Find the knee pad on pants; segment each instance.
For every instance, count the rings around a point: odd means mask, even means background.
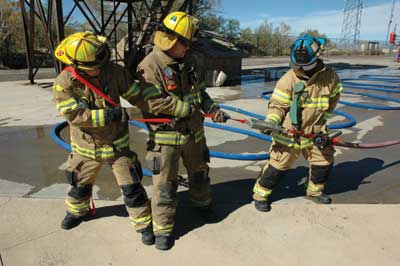
[[[162,204],[171,204],[175,202],[176,201],[177,193],[177,183],[169,182],[168,183],[162,184],[161,183],[158,187],[159,191],[159,203]]]
[[[310,176],[311,181],[315,184],[322,184],[326,182],[330,173],[332,169],[332,164],[330,165],[326,165],[322,166],[316,165],[311,165],[311,178]]]
[[[140,183],[132,183],[134,184],[124,185],[120,186],[124,199],[125,204],[129,207],[139,207],[144,205],[147,199],[144,188],[143,187]]]
[[[92,190],[92,185],[88,184],[89,185],[77,186],[73,186],[69,192],[68,193],[69,196],[73,198],[78,199],[89,197],[91,196]]]
[[[258,182],[259,184],[260,185],[265,188],[272,189],[276,186],[284,175],[286,171],[276,169],[276,168],[270,165],[269,165],[265,171],[261,176]]]

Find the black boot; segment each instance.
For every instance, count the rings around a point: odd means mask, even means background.
[[[141,232],[142,237],[141,238],[143,244],[148,245],[153,245],[155,242],[155,238],[152,227],[148,229],[145,229],[145,230]]]
[[[156,236],[155,241],[155,247],[160,250],[168,250],[172,248],[174,244],[174,240],[172,236]]]
[[[321,195],[317,196],[307,196],[307,198],[317,203],[322,204],[330,204],[332,201],[331,197],[329,195],[322,193]]]
[[[61,224],[61,228],[67,230],[71,229],[79,225],[83,220],[83,216],[76,216],[72,214],[67,212],[67,213],[63,220]]]
[[[216,222],[217,220],[217,216],[213,209],[211,203],[210,205],[198,207],[195,207],[195,210],[201,218],[203,218],[206,222],[210,223],[212,222]]]
[[[269,202],[267,201],[260,201],[254,200],[255,207],[258,211],[265,212],[269,212],[271,210],[271,206]]]

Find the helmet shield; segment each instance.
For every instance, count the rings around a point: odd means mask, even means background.
[[[313,69],[317,64],[317,60],[321,54],[323,50],[325,42],[324,38],[316,38],[310,35],[306,35],[300,36],[294,43],[291,48],[290,60],[290,64],[291,68],[296,69],[302,69],[306,71]]]

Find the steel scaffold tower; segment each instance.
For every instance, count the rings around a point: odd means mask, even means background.
[[[341,41],[344,48],[348,49],[355,50],[358,44],[360,34],[361,18],[363,6],[363,0],[345,0],[345,6],[343,14],[343,19],[341,37]]]
[[[73,15],[79,12],[83,18],[83,22],[87,23],[91,31],[97,34],[106,36],[110,40],[111,48],[115,50],[113,61],[123,60],[127,68],[134,68],[136,62],[143,52],[143,48],[150,40],[156,24],[160,22],[172,9],[184,11],[192,13],[194,0],[99,0],[95,1],[85,0],[64,0],[72,4],[72,8],[66,12],[66,6],[63,0],[19,0],[23,23],[25,38],[28,68],[28,77],[31,83],[34,83],[34,78],[45,59],[40,62],[34,62],[34,57],[36,52],[34,44],[37,37],[35,33],[35,23],[40,23],[42,32],[45,33],[48,46],[47,53],[53,54],[57,45],[65,36],[65,26],[70,20]],[[127,38],[123,55],[118,53],[117,45],[119,41],[117,37],[117,33],[123,26],[127,27]],[[54,63],[57,73],[61,71],[62,65],[54,59]]]

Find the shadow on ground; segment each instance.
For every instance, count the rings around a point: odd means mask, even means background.
[[[178,239],[193,230],[209,223],[217,223],[222,221],[238,208],[251,203],[252,189],[255,179],[243,179],[219,183],[212,186],[214,201],[214,210],[215,216],[210,220],[206,219],[190,206],[188,191],[183,191],[178,193],[179,202],[177,210],[175,234]],[[394,162],[385,166],[383,160],[375,158],[365,158],[360,160],[340,163],[334,167],[331,179],[327,188],[327,193],[332,195],[357,190],[361,185],[373,182],[374,181],[365,181],[365,179],[378,172],[400,163],[400,160]],[[304,195],[304,180],[308,175],[308,168],[302,166],[291,170],[277,187],[271,197],[272,202],[282,199],[300,197]],[[89,218],[88,220],[97,219],[104,217],[112,216],[129,217],[123,204],[98,208],[96,215]]]

